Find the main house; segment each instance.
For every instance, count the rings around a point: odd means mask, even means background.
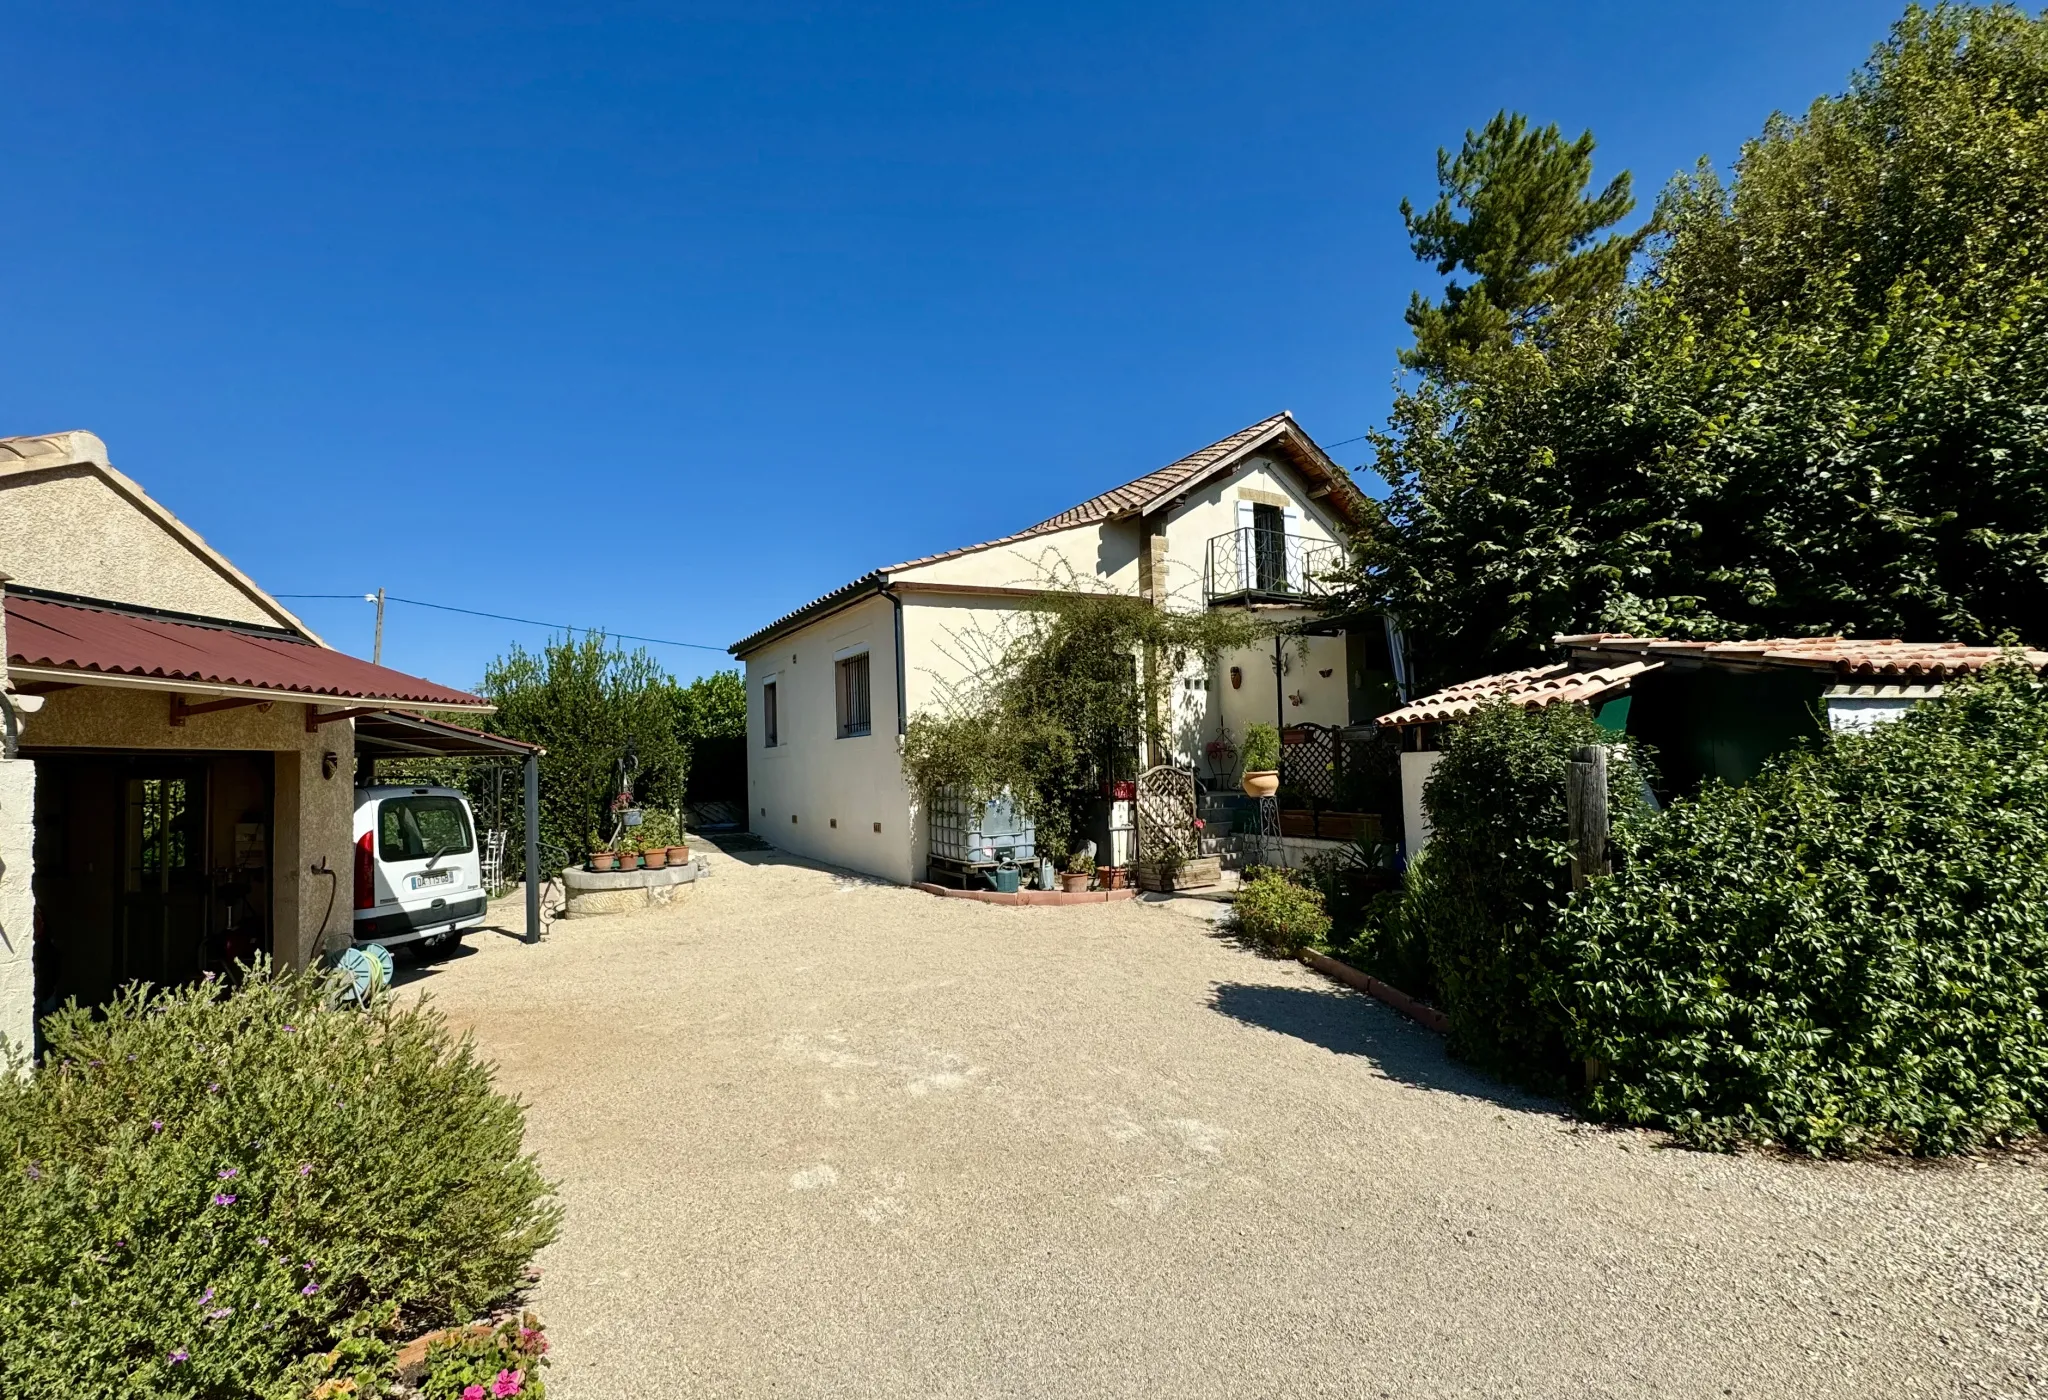
[[[939,708],[965,685],[1034,600],[1059,587],[1112,590],[1176,609],[1243,608],[1311,626],[1324,579],[1347,559],[1346,538],[1372,508],[1348,476],[1288,414],[1282,412],[1014,534],[874,570],[774,621],[730,647],[744,665],[748,702],[748,814],[753,830],[790,852],[906,884],[921,878],[928,853],[917,800],[900,766],[901,740],[911,715]],[[1395,691],[1388,635],[1376,617],[1356,626],[1326,625],[1287,644],[1224,655],[1211,671],[1176,677],[1171,751],[1145,757],[1194,769],[1222,785],[1236,780],[1216,760],[1250,723],[1342,725],[1368,722],[1391,705]]]

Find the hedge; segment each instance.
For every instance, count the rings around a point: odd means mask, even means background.
[[[2048,1124],[2048,694],[2018,666],[2000,668],[1866,735],[1839,734],[1817,749],[1782,755],[1745,787],[1711,786],[1658,819],[1621,832],[1622,867],[1563,912],[1551,954],[1571,1045],[1602,1074],[1586,1098],[1596,1117],[1667,1128],[1689,1142],[1718,1148],[1754,1139],[1817,1155],[1885,1149],[1935,1156],[2014,1139]]]

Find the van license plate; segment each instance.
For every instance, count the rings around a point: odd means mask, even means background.
[[[454,879],[454,872],[449,870],[416,874],[410,878],[411,889],[417,890],[452,883]]]

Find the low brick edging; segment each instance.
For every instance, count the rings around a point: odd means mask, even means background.
[[[1076,905],[1113,902],[1134,898],[1137,892],[1134,888],[1078,892],[1023,890],[1013,893],[1005,893],[988,890],[955,889],[927,882],[915,882],[914,888],[937,896],[1010,906]]]
[[[1449,1032],[1447,1019],[1441,1011],[1423,1004],[1407,994],[1338,960],[1312,950],[1303,950],[1299,956],[1303,963],[1377,999],[1424,1027],[1441,1034]]]

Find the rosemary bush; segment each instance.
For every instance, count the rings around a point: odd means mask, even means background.
[[[232,991],[212,982],[173,991],[131,990],[101,1012],[73,1007],[47,1018],[44,1063],[0,1075],[0,1395],[96,1397],[293,1397],[332,1364],[318,1356],[335,1349],[372,1379],[389,1360],[378,1332],[462,1320],[520,1288],[529,1259],[557,1230],[550,1189],[522,1147],[523,1110],[492,1087],[490,1071],[430,1008],[388,1000],[365,1012],[332,1009],[320,980],[256,971]]]

